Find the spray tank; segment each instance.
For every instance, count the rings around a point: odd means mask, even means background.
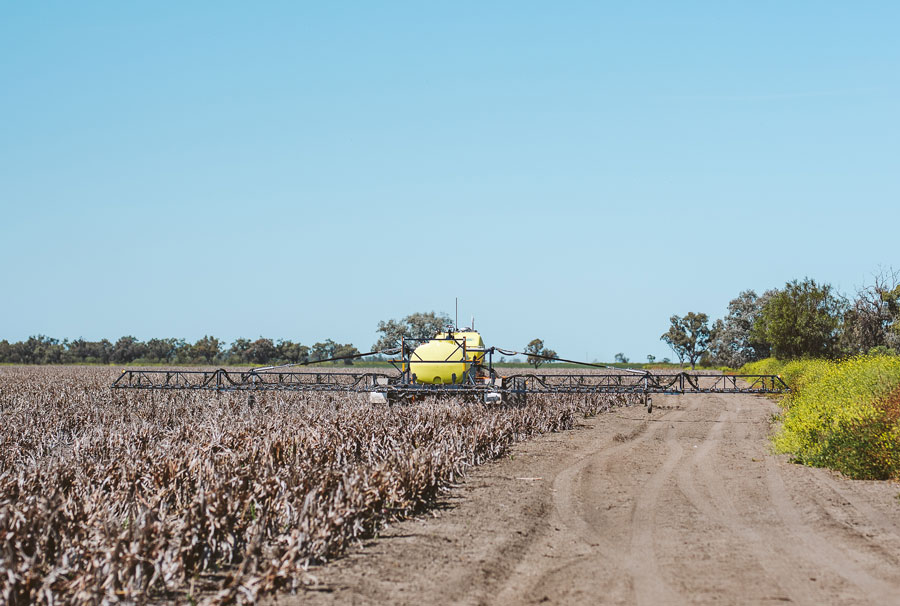
[[[471,329],[456,332],[450,331],[438,334],[432,339],[416,347],[410,356],[410,371],[416,383],[425,384],[457,384],[465,382],[467,377],[476,375],[483,363],[486,351],[480,333]]]

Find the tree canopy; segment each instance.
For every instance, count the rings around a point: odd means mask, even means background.
[[[856,297],[844,314],[839,348],[845,353],[854,354],[866,353],[873,350],[900,350],[900,282],[900,273],[891,271],[875,275],[873,283],[858,289]]]
[[[706,351],[710,336],[707,314],[690,312],[682,318],[677,315],[671,316],[669,330],[659,338],[667,343],[678,357],[682,364],[686,358],[690,363],[693,370],[696,366],[696,363]]]
[[[378,322],[377,332],[381,335],[376,343],[372,346],[373,351],[383,351],[399,347],[402,338],[423,339],[430,339],[442,332],[452,325],[450,317],[444,313],[436,313],[433,311],[413,313],[399,321],[393,319]]]
[[[754,290],[745,290],[728,303],[728,312],[724,319],[717,319],[711,329],[709,348],[710,359],[715,364],[737,368],[749,362],[768,357],[770,350],[769,344],[752,338],[752,329],[764,305],[775,291],[768,291],[761,296],[757,296]]]
[[[835,292],[830,284],[819,284],[814,280],[808,278],[801,281],[794,280],[787,283],[783,289],[774,292],[762,308],[751,330],[751,339],[769,344],[774,357],[786,359],[805,357],[833,357],[839,353],[838,346],[843,315],[847,309],[846,300]]]
[[[557,357],[557,353],[553,350],[545,347],[544,342],[540,339],[534,339],[529,342],[524,351],[527,355],[527,363],[531,365],[536,369],[545,362],[549,361],[545,358],[553,358]]]

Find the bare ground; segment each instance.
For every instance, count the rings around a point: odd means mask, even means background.
[[[587,420],[580,429],[546,436],[517,446],[508,457],[478,469],[432,515],[395,524],[348,556],[310,571],[319,584],[295,596],[279,596],[276,603],[345,604],[543,604],[764,604],[790,602],[802,604],[900,604],[900,486],[891,483],[851,481],[829,471],[798,466],[770,453],[768,438],[776,405],[761,397],[701,395],[657,398],[652,416],[640,408],[628,408]]]

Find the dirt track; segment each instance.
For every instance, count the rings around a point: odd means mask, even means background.
[[[278,598],[279,603],[519,604],[526,603],[593,604],[760,604],[786,602],[805,604],[900,604],[900,485],[851,481],[825,470],[802,468],[770,453],[767,438],[775,405],[759,396],[707,396],[657,397],[652,415],[641,408],[628,408],[587,420],[581,429],[543,437],[518,446],[508,457],[475,471],[432,516],[396,524],[359,550],[330,565],[310,571],[320,582],[318,590]]]

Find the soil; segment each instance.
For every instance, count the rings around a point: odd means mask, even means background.
[[[579,428],[521,443],[502,459],[474,470],[431,514],[395,524],[339,560],[309,571],[318,582],[299,594],[275,597],[278,604],[689,604],[900,604],[900,485],[887,482],[852,481],[827,470],[802,467],[771,453],[769,438],[776,406],[762,397],[746,395],[693,395],[656,397],[652,414],[640,407],[626,408],[585,420]]]

